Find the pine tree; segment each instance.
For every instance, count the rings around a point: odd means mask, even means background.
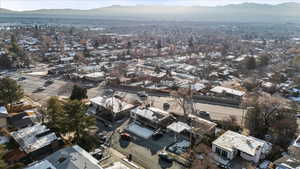
[[[12,110],[12,105],[13,103],[19,101],[22,97],[23,99],[24,94],[23,90],[20,85],[18,85],[16,81],[7,77],[6,78],[0,79],[0,103],[7,106],[10,105],[9,111],[11,112]]]

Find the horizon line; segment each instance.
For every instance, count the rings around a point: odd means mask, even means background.
[[[294,4],[299,4],[300,6],[300,2],[296,2],[290,1],[290,2],[272,3],[268,3],[250,2],[232,3],[224,5],[184,5],[180,5],[162,4],[135,4],[121,5],[115,4],[102,6],[94,8],[83,9],[77,8],[44,8],[34,9],[18,10],[6,8],[0,8],[1,9],[17,12],[26,12],[44,10],[77,10],[86,11],[91,10],[104,8],[116,6],[125,7],[133,7],[144,6],[149,7],[153,6],[153,7],[157,6],[157,7],[161,6],[170,7],[206,7],[210,8],[219,7],[224,7],[234,5],[253,4],[261,5],[278,6],[280,5],[293,3]]]

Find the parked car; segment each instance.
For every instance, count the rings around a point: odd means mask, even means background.
[[[91,89],[91,88],[95,87],[95,85],[90,83],[86,84],[84,84],[83,87],[87,89]]]
[[[196,115],[199,117],[209,119],[210,117],[210,113],[205,111],[198,111],[200,112],[196,112],[195,116]]]
[[[299,113],[295,116],[298,118],[300,118],[300,113]]]
[[[18,78],[18,81],[21,81],[26,80],[26,77],[22,77]]]
[[[47,80],[44,84],[44,86],[49,86],[54,83],[52,80]]]
[[[132,137],[129,133],[122,133],[121,135],[121,139],[129,141],[133,138]]]
[[[147,97],[148,96],[145,91],[140,91],[142,92],[138,92],[137,95],[140,97]]]

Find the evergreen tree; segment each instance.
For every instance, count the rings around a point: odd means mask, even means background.
[[[87,91],[86,89],[81,87],[77,85],[74,85],[73,88],[70,98],[72,100],[76,100],[74,99],[79,100],[81,100],[89,97],[87,95]]]
[[[6,69],[10,69],[12,65],[12,63],[7,54],[3,54],[5,55],[0,56],[0,68]]]
[[[0,103],[7,106],[10,104],[10,108],[9,110],[11,113],[12,109],[12,103],[19,101],[22,97],[23,99],[24,94],[23,90],[20,85],[18,85],[16,81],[7,77],[6,78],[0,79]]]
[[[75,133],[75,137],[73,141],[76,143],[78,143],[83,136],[87,134],[86,129],[87,129],[92,126],[95,125],[95,120],[93,117],[86,115],[87,107],[81,102],[77,100],[71,100],[64,105],[65,120],[64,120],[66,124],[65,126],[68,132],[73,132]]]
[[[63,106],[62,102],[57,98],[59,97],[51,97],[47,102],[47,110],[45,112],[46,119],[48,120],[48,125],[49,127],[57,130],[61,132],[63,132],[63,127],[61,125],[64,119],[63,120],[64,115],[63,110]]]

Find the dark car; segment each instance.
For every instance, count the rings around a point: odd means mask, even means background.
[[[300,118],[300,114],[297,114],[296,117],[299,118]]]
[[[17,80],[20,81],[26,80],[26,77],[21,77]]]
[[[205,111],[198,111],[200,112],[196,112],[196,115],[199,117],[209,119],[210,117],[210,113]]]
[[[49,86],[54,83],[52,80],[49,80],[45,82],[44,85],[45,86]]]

